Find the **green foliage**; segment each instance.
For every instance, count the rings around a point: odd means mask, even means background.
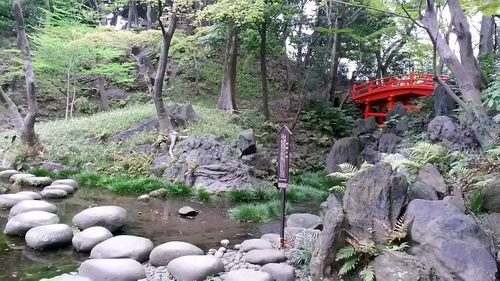
[[[483,91],[482,94],[483,105],[488,108],[498,111],[500,111],[500,58],[496,58],[495,65],[490,67],[492,69],[490,74],[491,82],[486,90]]]
[[[240,205],[229,210],[231,218],[239,222],[267,222],[273,220],[278,219],[280,215],[280,201],[269,201],[271,202],[252,204],[253,203],[248,203]]]
[[[38,177],[50,177],[52,176],[52,172],[48,170],[41,167],[35,167],[27,171],[27,173],[32,174]]]
[[[348,131],[353,127],[355,119],[353,115],[349,112],[334,107],[327,102],[314,102],[302,113],[302,120],[306,123],[318,130],[327,133],[331,135],[342,136],[347,135]]]
[[[296,175],[292,175],[291,182],[297,185],[309,186],[321,190],[328,191],[331,186],[338,185],[343,181],[328,176],[324,171],[320,172],[309,172],[303,173]]]
[[[409,170],[415,174],[425,165],[430,163],[434,165],[438,168],[441,173],[446,173],[448,168],[448,162],[451,156],[450,151],[446,148],[439,144],[434,144],[423,142],[418,142],[415,146],[401,150],[403,154],[409,159],[396,162],[396,166],[402,165],[409,169]]]
[[[365,266],[358,274],[358,276],[364,281],[375,281],[375,272],[373,267],[371,266]]]
[[[240,190],[233,190],[228,192],[227,194],[228,198],[231,203],[243,203],[267,201],[271,200],[275,197],[274,193],[277,193],[270,190],[261,189],[251,190],[242,189]]]
[[[266,189],[260,188],[253,190],[234,190],[227,193],[228,198],[231,203],[239,203],[264,202],[272,200],[280,200],[280,193],[276,189],[272,188]],[[291,184],[287,190],[286,194],[286,198],[288,202],[294,203],[311,202],[311,201],[320,202],[325,201],[328,197],[329,193],[323,189],[319,189],[309,186],[303,185],[299,185]]]
[[[211,201],[211,193],[206,191],[204,188],[198,188],[196,191],[196,199],[201,202],[203,203],[207,203]]]
[[[480,191],[482,190],[477,189],[472,193],[468,199],[467,204],[469,211],[476,215],[480,214],[484,209],[486,199],[484,194]]]

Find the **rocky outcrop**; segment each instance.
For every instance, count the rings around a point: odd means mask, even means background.
[[[137,281],[146,278],[146,275],[143,266],[138,262],[132,259],[90,259],[92,260],[87,260],[82,263],[79,269],[79,275],[86,277],[92,280],[107,281]]]
[[[120,207],[116,206],[100,206],[86,209],[82,211],[74,216],[72,221],[74,225],[83,230],[95,226],[101,226],[106,228],[112,232],[119,230],[126,222],[127,214],[126,210]]]
[[[344,163],[349,163],[355,166],[359,166],[361,161],[360,152],[361,154],[361,147],[359,139],[356,137],[348,137],[337,140],[332,147],[327,157],[326,162],[326,169],[328,173],[338,172],[340,169],[338,165]]]
[[[31,248],[38,250],[52,249],[66,246],[70,244],[73,236],[73,231],[71,227],[67,225],[63,224],[52,224],[50,225],[46,225],[35,227],[31,229],[26,233],[25,240],[27,245]]]
[[[130,258],[138,261],[143,262],[148,259],[149,255],[153,248],[153,244],[151,240],[141,237],[129,235],[120,235],[106,240],[96,245],[92,250],[90,254],[90,258],[95,259],[122,258]]]
[[[257,152],[257,149],[255,137],[253,129],[248,129],[240,132],[238,134],[236,141],[236,145],[239,150],[240,150],[242,155],[248,155],[253,154]]]
[[[441,142],[451,149],[456,150],[477,149],[479,146],[477,142],[474,138],[470,128],[456,124],[450,117],[446,116],[437,116],[428,124],[427,131],[430,140],[434,142]]]
[[[453,114],[453,110],[455,109],[457,105],[456,103],[450,95],[446,93],[446,91],[442,85],[437,85],[435,89],[433,101],[433,114],[435,117],[440,116],[450,116]]]
[[[189,243],[178,241],[172,241],[160,245],[154,248],[151,252],[149,258],[150,263],[154,266],[165,266],[171,261],[177,258],[182,256],[193,255],[202,255],[205,253],[201,249],[196,246]]]

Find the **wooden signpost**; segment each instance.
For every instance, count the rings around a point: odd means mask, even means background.
[[[285,208],[286,200],[285,196],[289,181],[289,165],[290,143],[292,133],[288,127],[284,125],[278,134],[277,140],[278,146],[277,176],[277,186],[281,193],[281,227],[280,238],[281,247],[284,248],[285,226]]]

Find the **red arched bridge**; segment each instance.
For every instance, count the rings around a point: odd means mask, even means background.
[[[379,79],[353,86],[352,95],[353,102],[360,104],[365,104],[364,117],[367,118],[374,115],[378,122],[384,122],[387,112],[393,108],[396,102],[402,103],[406,109],[414,109],[417,107],[409,103],[412,99],[424,96],[428,96],[434,92],[434,83],[432,74],[426,74],[408,73]]]

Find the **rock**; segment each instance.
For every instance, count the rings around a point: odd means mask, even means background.
[[[200,281],[205,280],[208,276],[217,274],[224,271],[224,265],[221,259],[208,255],[190,255],[177,258],[173,260],[167,265],[167,269],[170,274],[177,280]]]
[[[386,234],[386,227],[390,227],[394,226],[401,214],[407,199],[407,184],[406,177],[398,173],[393,173],[391,165],[384,162],[380,162],[374,166],[358,173],[346,183],[346,190],[343,199],[343,205],[347,226],[347,230],[355,237],[359,239],[375,240],[375,242],[384,242]]]
[[[263,235],[262,235],[260,239],[265,240],[271,243],[272,244],[274,244],[280,241],[280,234],[272,233],[267,233]]]
[[[34,249],[39,250],[52,249],[69,245],[73,236],[73,231],[71,227],[67,225],[63,224],[51,224],[49,225],[45,225],[32,228],[26,233],[25,240],[28,246]]]
[[[492,213],[488,214],[485,214],[483,217],[490,231],[491,230],[492,231],[496,239],[496,241],[500,241],[500,213]]]
[[[19,214],[24,213],[31,211],[44,211],[50,213],[57,213],[57,206],[48,202],[37,200],[23,200],[18,203],[11,208],[9,215],[9,217],[13,217]]]
[[[168,192],[166,189],[162,188],[159,189],[151,191],[148,195],[151,197],[158,198],[164,198]]]
[[[463,213],[465,213],[466,209],[465,203],[463,198],[462,195],[456,195],[452,196],[446,196],[443,200],[443,202],[458,209],[459,210]]]
[[[13,235],[24,236],[28,230],[35,227],[44,225],[55,224],[59,223],[59,219],[57,215],[48,212],[40,211],[30,211],[23,213],[19,214],[11,218],[7,223],[4,230],[4,234]]]
[[[5,170],[0,172],[0,179],[8,179],[14,175],[17,174],[18,174],[22,173],[16,170]]]
[[[257,271],[252,269],[239,269],[237,270],[233,270],[223,275],[225,281],[250,281],[248,280],[257,281],[273,281],[274,279],[269,273],[261,271]]]
[[[153,248],[153,243],[149,239],[141,237],[129,235],[120,235],[106,240],[98,244],[91,250],[90,257],[92,259],[125,258],[130,258],[138,261],[143,262],[148,259],[149,255]]]
[[[286,225],[289,227],[295,227],[312,228],[316,228],[319,226],[323,227],[322,226],[322,221],[321,217],[318,216],[313,214],[305,213],[296,213],[288,216],[287,219]]]
[[[299,249],[310,248],[310,245],[315,245],[321,232],[321,230],[308,228],[303,231],[303,232],[299,233],[295,236],[294,243],[294,248]]]
[[[94,226],[96,227],[91,227],[84,230],[74,235],[72,242],[73,247],[78,251],[82,251],[87,252],[91,251],[96,245],[104,241],[113,237],[112,233],[107,229],[103,227],[99,226]]]
[[[34,186],[47,186],[54,182],[53,181],[50,177],[30,177],[25,179],[24,178],[23,182],[25,185]]]
[[[92,280],[86,277],[75,275],[67,274],[64,274],[50,278],[46,279],[48,278],[41,279],[40,281],[92,281]]]
[[[374,143],[370,143],[366,145],[365,146],[362,152],[361,151],[361,156],[363,160],[371,164],[374,164],[380,161],[381,154],[378,150],[378,144]]]
[[[177,258],[182,256],[193,255],[204,255],[203,250],[196,246],[189,243],[177,241],[172,241],[160,245],[154,248],[151,252],[149,258],[150,263],[154,266],[165,266],[171,261]]]
[[[136,281],[147,277],[146,276],[143,266],[138,262],[132,259],[90,259],[92,260],[87,260],[82,263],[79,269],[79,275],[90,278],[91,280],[108,281]]]
[[[235,244],[233,248],[233,249],[238,250],[242,249],[241,248],[241,244]]]
[[[9,209],[11,208],[18,203],[24,200],[32,200],[32,196],[25,194],[4,194],[0,195],[0,209]]]
[[[278,250],[270,249],[264,249],[262,250],[252,250],[247,253],[244,257],[245,260],[250,263],[254,264],[258,264],[262,265],[270,263],[278,263],[283,262],[287,260],[287,258],[283,252]]]
[[[290,265],[283,263],[271,263],[264,265],[261,270],[268,273],[270,275],[275,279],[272,280],[279,281],[294,281],[295,279],[295,275],[294,268]]]
[[[411,200],[415,199],[434,200],[438,200],[439,198],[437,193],[432,186],[429,185],[422,181],[417,180],[412,186],[409,191],[409,199]]]
[[[198,120],[198,117],[193,108],[191,104],[177,104],[175,103],[169,106],[168,106],[166,110],[169,117],[173,125],[178,127],[186,125],[189,122],[194,122]]]
[[[378,123],[377,122],[374,116],[371,116],[366,119],[362,118],[355,120],[355,124],[351,132],[353,136],[357,136],[366,135],[372,134],[377,128]]]
[[[326,169],[328,173],[338,172],[340,169],[338,165],[345,163],[349,163],[355,166],[360,166],[360,154],[361,150],[359,138],[355,137],[348,137],[337,140],[332,147],[327,157],[326,162]]]
[[[126,210],[120,207],[116,206],[98,206],[100,207],[95,207],[84,210],[74,216],[72,221],[74,225],[83,230],[95,226],[101,226],[106,228],[112,232],[119,230],[126,222],[127,214]]]
[[[224,239],[220,241],[220,244],[225,247],[227,247],[230,243],[230,241],[228,239]]]
[[[449,276],[454,280],[472,281],[479,280],[494,280],[497,269],[495,260],[491,253],[491,245],[488,237],[472,218],[462,213],[456,208],[450,206],[442,201],[432,201],[416,199],[410,202],[407,209],[407,220],[410,224],[409,233],[413,245],[410,249],[410,253],[419,257],[435,267],[440,276]]]
[[[68,196],[68,194],[66,191],[59,189],[45,189],[40,193],[42,197],[42,198],[51,199],[57,199],[64,198]]]
[[[184,206],[178,210],[179,215],[182,216],[195,216],[199,213],[196,210],[189,206]]]
[[[35,175],[26,173],[16,173],[18,174],[14,174],[9,178],[9,182],[13,183],[24,184],[24,180],[31,177],[35,177]]]
[[[433,113],[434,117],[441,116],[452,116],[453,112],[457,105],[456,103],[450,95],[446,93],[446,91],[442,85],[437,85],[434,92],[433,105]]]
[[[273,249],[273,247],[271,243],[265,240],[261,239],[249,239],[242,242],[240,250],[243,252],[247,252],[252,250],[261,249]]]
[[[41,199],[41,195],[37,192],[29,191],[23,191],[15,193],[23,196],[30,196],[32,200],[39,200]]]
[[[146,194],[142,195],[141,195],[136,199],[140,202],[148,202],[150,200],[150,196]]]
[[[52,171],[68,170],[70,168],[60,163],[50,162],[42,162],[41,164],[40,162],[40,167],[47,170]]]
[[[46,190],[64,190],[67,194],[71,194],[74,193],[74,188],[70,185],[56,184],[58,185],[53,185],[47,186],[43,189]]]
[[[433,119],[428,125],[427,132],[431,141],[445,141],[449,143],[454,143],[458,140],[460,135],[459,128],[452,119],[446,116],[438,116]]]
[[[331,194],[326,202],[325,207],[326,211],[324,219],[324,227],[318,238],[317,245],[313,251],[309,267],[311,276],[316,280],[323,280],[327,274],[327,269],[330,265],[331,260],[333,260],[339,246],[335,243],[340,240],[342,229],[343,229],[344,213],[342,206],[342,202],[337,198],[335,194]]]
[[[425,164],[421,169],[417,177],[417,181],[423,182],[425,184],[430,186],[437,192],[442,196],[443,196],[448,193],[447,185],[446,184],[442,176],[438,170],[434,165],[430,164]]]
[[[72,186],[74,190],[77,190],[79,186],[78,182],[72,179],[60,179],[52,182],[52,185],[68,185]]]
[[[241,151],[242,155],[248,155],[253,154],[257,152],[257,149],[255,137],[253,129],[249,129],[239,132],[238,134],[236,142],[237,148]]]
[[[285,237],[294,236],[298,234],[299,233],[303,232],[306,229],[302,227],[285,227]]]
[[[396,102],[393,109],[389,110],[387,114],[387,119],[388,121],[386,126],[385,131],[389,133],[393,133],[401,137],[409,128],[407,112],[403,104]]]
[[[497,190],[500,185],[500,172],[495,172],[497,173],[492,173],[481,177],[477,179],[477,181],[473,186],[478,189],[484,197],[484,209],[490,212],[500,212],[500,192]]]
[[[192,136],[178,142],[173,150],[174,158],[171,158],[167,147],[158,153],[152,164],[152,169],[155,173],[162,174],[165,179],[170,181],[174,180],[190,186],[197,185],[205,186],[206,191],[211,192],[222,192],[250,187],[252,179],[250,175],[250,167],[242,163],[240,157],[240,153],[231,142],[225,141],[222,137],[218,137],[211,135],[202,135],[200,136]]]
[[[394,153],[397,151],[397,147],[401,141],[402,139],[396,135],[391,133],[386,133],[388,134],[383,134],[379,141],[379,145],[378,146],[380,152],[385,153]]]
[[[434,270],[423,262],[420,258],[406,254],[407,253],[387,250],[381,255],[375,258],[375,259],[372,263],[375,273],[376,280],[393,281],[415,281],[419,280],[422,281],[447,280],[435,276]]]

